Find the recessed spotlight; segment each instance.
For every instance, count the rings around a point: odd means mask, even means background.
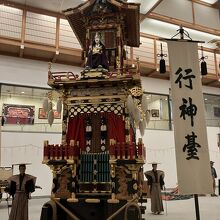
[[[217,2],[217,0],[203,0],[201,1],[205,2],[209,4],[213,4]]]
[[[22,91],[21,94],[24,94],[26,92]]]

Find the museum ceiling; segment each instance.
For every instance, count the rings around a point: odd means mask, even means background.
[[[204,85],[218,87],[220,87],[219,77],[220,49],[220,20],[217,0],[178,0],[178,4],[183,4],[191,10],[180,10],[175,5],[177,1],[175,0],[126,0],[129,2],[140,3],[140,25],[141,37],[152,40],[155,42],[162,38],[170,38],[175,34],[180,25],[183,25],[184,29],[188,32],[193,40],[198,40],[206,42],[201,45],[208,54],[212,53],[209,57],[214,62],[213,66],[215,74],[211,74],[202,79]],[[53,47],[39,43],[35,43],[26,41],[24,35],[22,40],[22,35],[26,31],[22,29],[21,40],[14,40],[9,37],[2,37],[0,31],[0,54],[42,60],[79,66],[83,66],[83,62],[81,60],[81,49],[79,48],[71,49],[59,47],[57,44]],[[0,5],[11,6],[19,9],[63,19],[65,18],[62,13],[62,11],[70,8],[73,8],[85,2],[85,0],[39,0],[35,1],[31,0],[0,0]],[[141,69],[143,76],[165,79],[169,79],[169,73],[162,75],[158,73],[158,63],[143,63],[141,65]],[[157,51],[154,51],[154,56],[157,56]],[[155,58],[155,62],[158,62],[157,58]],[[131,64],[129,60],[127,64]]]

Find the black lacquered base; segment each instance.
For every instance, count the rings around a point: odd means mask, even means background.
[[[100,200],[100,203],[87,203],[84,199],[80,199],[79,202],[75,203],[70,203],[65,200],[60,200],[60,203],[72,213],[79,219],[82,220],[104,220],[111,216],[114,213],[124,205],[125,205],[127,201],[119,201],[121,202],[115,204],[107,203],[107,200]],[[45,204],[42,208],[41,216],[41,220],[53,220],[53,213],[51,205]],[[127,212],[128,216],[128,220],[139,220],[138,211],[136,208],[131,206],[128,210]],[[66,212],[61,209],[60,207],[56,206],[57,214],[57,220],[69,220],[71,219]],[[125,216],[124,210],[119,214],[112,219],[116,220],[120,220],[124,219],[124,214]]]

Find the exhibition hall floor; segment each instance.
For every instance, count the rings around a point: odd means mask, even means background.
[[[151,214],[150,209],[150,200],[148,200],[147,207],[147,211],[145,215],[145,219],[148,220],[196,220],[195,214],[194,199],[192,198],[187,200],[167,201],[167,203],[164,202],[164,208],[167,207],[167,212],[166,212],[162,215],[155,215]],[[220,220],[220,197],[213,197],[207,196],[205,197],[199,197],[200,213],[200,220]],[[36,199],[33,199],[29,201],[29,220],[40,220],[40,216],[41,210],[42,205],[50,199],[47,198],[40,198]],[[3,220],[8,220],[8,212],[7,205],[6,201],[2,201],[0,204],[0,219]]]

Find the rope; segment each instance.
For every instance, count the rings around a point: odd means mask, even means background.
[[[126,203],[126,204],[119,209],[109,217],[105,220],[111,220],[116,216],[122,211],[125,209],[126,209],[127,205],[129,208],[132,203],[132,205],[136,204],[135,207],[139,206],[135,203],[133,202],[138,198],[136,197],[134,198]],[[127,220],[127,211],[125,211],[125,220]]]
[[[52,209],[52,214],[53,212],[52,216],[52,220],[57,220],[57,214],[56,203],[52,200],[49,201],[45,204],[43,205],[50,205]]]
[[[76,220],[81,220],[76,216],[70,211],[59,202],[57,200],[53,199],[54,202],[68,214],[71,219]]]
[[[141,220],[142,217],[141,210],[138,204],[136,203],[129,203],[131,204],[127,205],[125,209],[124,220],[128,220],[128,208],[132,206],[136,207],[136,208],[138,211],[139,220]]]

